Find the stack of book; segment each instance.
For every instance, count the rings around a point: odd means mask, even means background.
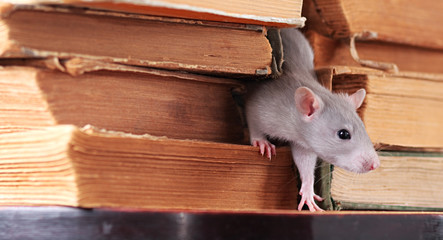
[[[301,17],[301,1],[183,1],[41,0],[1,2],[0,12],[0,205],[59,205],[91,208],[102,207],[169,209],[213,209],[246,210],[269,209],[296,209],[297,181],[289,148],[280,148],[276,158],[270,161],[260,156],[256,148],[246,145],[241,114],[235,96],[245,90],[243,78],[257,79],[278,75],[280,61],[273,53],[267,30],[271,27],[301,27],[305,19]]]
[[[247,144],[240,98],[248,81],[278,76],[281,69],[281,45],[276,29],[286,27],[303,27],[305,18],[301,16],[302,1],[268,1],[112,0],[13,0],[0,3],[0,206],[58,205],[90,208],[101,207],[152,209],[269,210],[297,208],[298,182],[289,147],[278,148],[276,157],[269,161]],[[321,82],[337,92],[352,92],[360,88],[366,88],[367,96],[359,112],[370,137],[380,151],[381,167],[368,174],[359,175],[322,163],[318,173],[318,186],[326,209],[442,209],[443,133],[443,32],[441,26],[443,6],[439,1],[432,2],[399,0],[387,3],[381,0],[366,2],[355,0],[308,0],[303,2],[303,14],[308,20],[305,32],[314,50],[317,73]]]
[[[332,90],[338,92],[353,92],[360,88],[366,88],[367,96],[359,113],[372,140],[380,151],[381,167],[372,173],[361,175],[354,174],[329,166],[323,166],[319,172],[320,187],[327,198],[326,204],[328,209],[443,209],[442,175],[443,163],[443,28],[441,28],[443,5],[441,1],[380,1],[338,0],[330,1],[317,0],[304,2],[304,15],[308,18],[306,35],[310,41],[315,53],[315,64],[323,81],[332,81]]]

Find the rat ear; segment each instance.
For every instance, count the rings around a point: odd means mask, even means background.
[[[311,120],[314,113],[315,113],[319,110],[321,105],[321,101],[309,88],[305,87],[299,87],[295,92],[295,102],[297,110],[308,120]]]
[[[360,89],[356,92],[348,97],[350,101],[357,110],[362,104],[366,95],[366,92],[364,88]]]

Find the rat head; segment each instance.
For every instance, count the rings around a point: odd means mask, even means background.
[[[297,122],[301,124],[303,141],[310,148],[323,160],[350,171],[360,173],[368,172],[377,168],[380,164],[377,154],[368,136],[363,123],[357,114],[356,111],[362,104],[366,94],[365,90],[361,89],[352,95],[336,94],[326,91],[322,98],[318,97],[315,93],[308,88],[304,87],[299,87],[295,93],[295,101],[297,110],[302,120]]]

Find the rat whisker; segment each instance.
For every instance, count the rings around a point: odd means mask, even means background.
[[[324,174],[313,183],[316,184],[317,184],[321,182],[327,178],[331,177],[333,173],[332,171],[330,172],[329,172],[326,174]]]
[[[284,57],[283,74],[275,81],[264,81],[250,86],[245,104],[246,118],[249,129],[250,140],[261,142],[261,146],[272,146],[267,139],[268,137],[289,143],[294,160],[301,179],[301,191],[303,196],[299,205],[299,209],[306,204],[312,212],[317,210],[315,203],[314,182],[324,181],[326,177],[331,177],[331,173],[322,174],[318,180],[314,179],[315,170],[326,167],[323,162],[317,163],[318,155],[329,162],[348,170],[356,172],[365,172],[378,164],[378,158],[374,157],[376,153],[366,132],[363,123],[356,113],[356,109],[360,108],[366,95],[366,91],[362,88],[351,94],[335,94],[320,84],[314,70],[314,54],[307,40],[300,31],[294,28],[280,29],[280,35],[283,47]],[[368,164],[363,164],[360,155],[369,155]],[[262,147],[260,153],[264,152]],[[288,184],[293,182],[292,178]]]

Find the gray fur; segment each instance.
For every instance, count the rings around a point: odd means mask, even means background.
[[[334,94],[319,84],[314,73],[313,58],[313,52],[304,36],[296,29],[281,29],[284,52],[283,75],[278,79],[259,83],[248,96],[246,104],[246,114],[252,142],[255,139],[266,139],[267,136],[289,142],[292,148],[294,160],[300,172],[303,183],[309,184],[313,175],[312,162],[318,156],[324,160],[338,166],[354,172],[361,173],[369,171],[371,166],[378,166],[378,158],[361,120],[357,115],[355,107],[345,94]],[[304,121],[301,113],[297,110],[294,97],[296,89],[303,86],[309,88],[321,101],[321,109],[310,122]],[[351,134],[351,140],[341,140],[336,133],[341,129],[347,129]],[[304,174],[303,170],[310,173]],[[302,176],[306,175],[304,180]]]

